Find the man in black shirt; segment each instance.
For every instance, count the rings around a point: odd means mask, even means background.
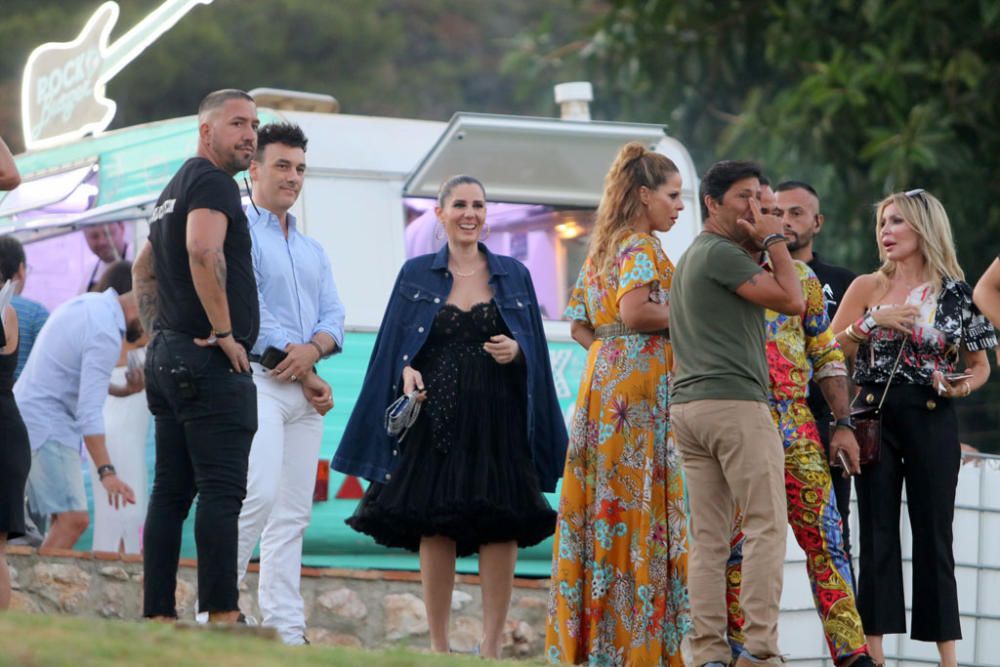
[[[253,99],[242,91],[227,89],[206,95],[198,110],[199,136],[196,157],[188,159],[162,192],[151,218],[149,240],[133,263],[134,285],[144,323],[154,334],[149,347],[146,373],[148,402],[156,423],[156,469],[144,532],[144,617],[176,618],[175,587],[183,524],[196,493],[199,498],[194,526],[198,557],[198,610],[207,611],[211,622],[235,622],[239,614],[236,565],[238,516],[245,496],[249,450],[257,426],[256,395],[247,354],[256,341],[259,325],[259,307],[250,251],[251,239],[234,175],[248,167],[256,149],[257,112]]]
[[[856,276],[848,269],[823,262],[813,248],[814,239],[820,232],[824,223],[824,217],[820,212],[820,203],[816,191],[810,184],[799,181],[784,181],[776,187],[778,207],[783,220],[791,254],[793,258],[804,262],[814,271],[822,285],[829,316],[832,321],[843,295]],[[828,457],[830,453],[830,439],[829,426],[833,419],[832,413],[817,384],[811,381],[809,391],[808,404],[817,422],[822,442]],[[832,481],[838,510],[843,521],[844,549],[850,561],[850,541],[849,522],[851,487],[851,478],[835,474]]]

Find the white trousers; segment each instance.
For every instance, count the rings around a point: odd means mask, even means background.
[[[123,543],[125,553],[141,554],[142,534],[147,505],[147,458],[146,453],[151,416],[148,409],[145,391],[124,397],[107,396],[103,410],[107,450],[118,477],[132,488],[136,497],[135,504],[122,506],[117,509],[109,503],[92,460],[87,455],[94,495],[93,550],[117,552]],[[113,368],[111,380],[114,384],[125,385],[126,366]]]
[[[238,578],[242,582],[255,546],[260,542],[260,566],[258,599],[263,625],[275,628],[285,643],[301,643],[306,630],[304,608],[300,587],[303,536],[311,516],[312,502],[323,430],[323,419],[305,399],[300,383],[282,383],[267,376],[259,364],[253,364],[258,406],[258,429],[253,440],[249,460],[247,491],[239,520]]]

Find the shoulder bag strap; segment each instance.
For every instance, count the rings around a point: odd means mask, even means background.
[[[885,400],[891,384],[901,361],[906,345],[907,340],[904,338],[901,344],[900,350],[898,354],[881,398],[878,405],[878,410],[880,411]]]

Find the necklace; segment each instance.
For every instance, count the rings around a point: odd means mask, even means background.
[[[479,270],[478,268],[468,272],[461,272],[456,269],[452,268],[452,273],[460,277],[470,277],[476,274]]]

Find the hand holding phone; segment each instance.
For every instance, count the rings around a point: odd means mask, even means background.
[[[260,363],[265,369],[272,370],[288,356],[288,353],[273,346],[268,346],[261,356]]]
[[[842,477],[847,478],[851,476],[850,467],[847,459],[845,454],[843,450],[838,450],[837,455],[842,471]]]

